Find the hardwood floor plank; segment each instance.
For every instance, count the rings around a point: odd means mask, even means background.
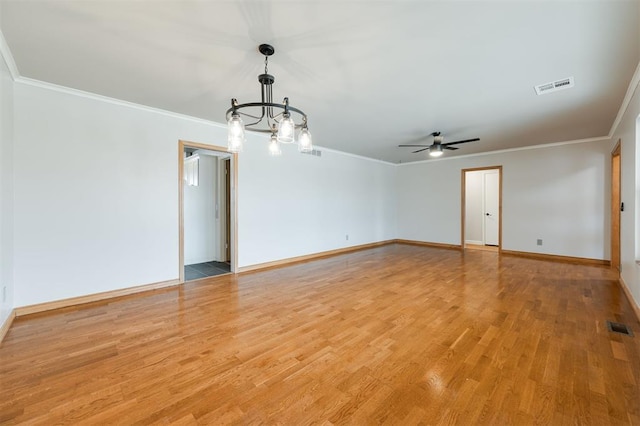
[[[501,255],[486,251],[462,251],[398,244],[378,247],[269,270],[221,276],[169,288],[16,318],[0,347],[0,423],[5,424],[318,424],[555,424],[568,423],[602,425],[634,424],[640,417],[640,326],[610,268]],[[634,331],[634,337],[608,332],[606,320],[625,323]]]

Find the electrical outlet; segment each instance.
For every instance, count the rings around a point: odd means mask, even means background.
[[[349,236],[347,233],[346,235],[346,239],[348,242],[349,238]]]
[[[538,246],[542,246],[543,244],[543,240],[541,239],[537,239],[537,244]]]

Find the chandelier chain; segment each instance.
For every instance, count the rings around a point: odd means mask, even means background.
[[[265,56],[265,62],[264,60],[265,66],[265,74],[268,74],[268,56]]]

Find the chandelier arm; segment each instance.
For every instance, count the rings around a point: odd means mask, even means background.
[[[245,127],[248,127],[256,125],[260,123],[261,123],[262,119],[263,118],[261,118],[256,121],[249,123],[245,123]],[[254,117],[252,118],[256,118],[258,117]]]
[[[279,124],[280,120],[284,114],[284,111],[283,111],[279,113],[274,115],[275,116],[271,117],[277,124],[278,122]]]
[[[243,112],[236,111],[236,113],[246,117],[249,117],[258,120],[255,124],[259,123],[264,117],[265,116],[259,116],[250,114]]]
[[[249,123],[245,123],[245,127],[248,126],[253,126],[258,124],[262,122],[262,121],[265,117],[264,112],[259,116],[250,114],[246,112],[242,112],[237,110],[234,110],[232,114],[236,114],[256,120],[256,121],[251,122]]]
[[[272,129],[268,129],[252,128],[247,130],[263,133],[273,134],[274,133]]]

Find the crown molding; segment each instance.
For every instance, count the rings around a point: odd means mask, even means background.
[[[5,63],[11,75],[13,80],[16,81],[20,76],[17,66],[15,62],[12,54],[4,36],[0,29],[0,54],[4,60]]]
[[[20,77],[14,81],[17,83],[42,88],[79,97],[95,100],[115,105],[139,110],[149,112],[180,119],[221,128],[226,128],[226,126],[216,122],[157,108],[105,96],[51,83],[24,77]]]
[[[609,130],[609,138],[612,138],[624,116],[631,101],[631,99],[640,85],[640,62],[638,62],[638,65],[629,83],[629,87],[627,87],[627,92],[625,95],[615,120],[613,120],[613,124],[611,126],[611,130]]]
[[[634,95],[636,90],[640,87],[640,62],[639,62],[633,75],[620,108],[616,117],[609,132],[608,137],[612,138],[629,106],[630,102]]]

